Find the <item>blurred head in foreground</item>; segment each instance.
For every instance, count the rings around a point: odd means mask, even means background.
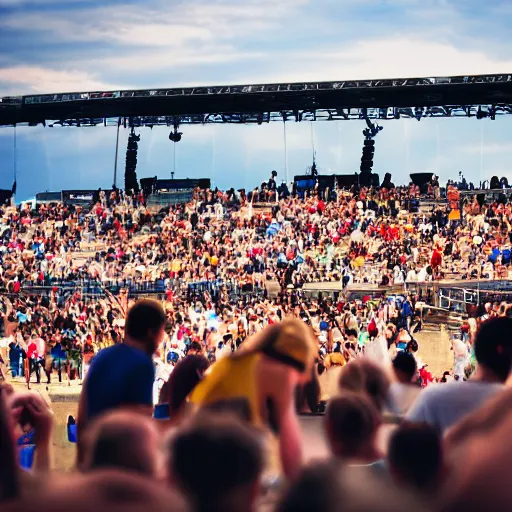
[[[168,471],[170,482],[183,492],[197,512],[217,511],[232,512],[255,510],[256,502],[260,490],[259,482],[263,467],[263,456],[261,443],[252,429],[239,423],[229,416],[204,413],[170,440]]]
[[[388,462],[391,475],[397,484],[408,487],[412,490],[429,493],[435,492],[441,484],[443,473],[443,461],[442,440],[436,429],[426,424],[417,424],[413,425],[403,424],[396,429],[390,440],[388,454]]]
[[[10,505],[2,505],[2,512],[37,512],[41,510],[50,510],[54,512],[120,512],[146,512],[150,510],[156,510],[164,512],[185,512],[189,510],[184,499],[176,493],[150,478],[138,475],[109,470],[86,475],[78,473],[47,479],[45,486],[37,486],[33,492],[27,491],[23,500],[14,502]]]
[[[306,467],[281,500],[277,507],[275,512],[412,512],[422,512],[426,510],[409,495],[393,486],[378,479],[366,468],[343,468],[336,464],[330,463],[318,463]]]
[[[474,347],[475,356],[478,363],[477,373],[480,373],[480,378],[501,382],[505,382],[510,374],[512,363],[512,319],[504,317],[490,319],[482,324],[476,336]]]
[[[342,393],[349,391],[365,393],[372,401],[379,411],[383,409],[387,400],[390,383],[385,371],[377,364],[367,358],[361,358],[346,365],[340,375],[339,382],[339,388]]]
[[[446,451],[447,469],[444,488],[444,504],[443,512],[454,512],[462,510],[483,510],[495,512],[509,512],[512,499],[512,487],[510,483],[510,462],[512,458],[512,416],[509,412],[512,408],[512,389],[507,386],[503,391],[491,399],[482,407],[466,417],[448,433],[444,440],[444,447]]]
[[[87,433],[85,463],[82,468],[86,472],[111,469],[116,469],[136,473],[150,477],[158,476],[159,460],[159,437],[156,424],[151,419],[135,413],[119,411],[105,414],[93,423]]]
[[[381,415],[371,400],[362,393],[354,393],[348,392],[342,396],[334,398],[329,401],[325,416],[325,428],[330,448],[333,456],[349,462],[349,460],[370,463],[380,459],[381,455],[376,447],[376,436],[381,423]]]

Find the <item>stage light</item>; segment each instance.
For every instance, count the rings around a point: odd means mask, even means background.
[[[175,127],[174,131],[170,132],[169,136],[169,140],[175,143],[180,142],[183,134],[182,133],[177,131],[177,127]]]

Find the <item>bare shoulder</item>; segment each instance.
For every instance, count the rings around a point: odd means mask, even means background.
[[[257,371],[257,377],[260,389],[264,395],[271,397],[276,396],[281,397],[289,394],[293,392],[295,385],[293,377],[293,373],[289,367],[284,364],[265,356],[261,358],[258,364]]]

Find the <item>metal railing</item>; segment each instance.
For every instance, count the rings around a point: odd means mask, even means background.
[[[206,291],[215,301],[221,293],[225,293],[232,298],[251,296],[262,296],[266,290],[261,286],[250,283],[243,284],[235,280],[208,280],[192,282],[187,282],[182,279],[174,279],[167,287],[163,280],[147,281],[136,281],[132,279],[103,280],[91,279],[83,279],[73,280],[57,278],[50,278],[43,283],[30,281],[25,281],[21,287],[21,293],[43,295],[54,291],[61,295],[67,295],[78,291],[83,295],[101,297],[107,292],[113,295],[118,295],[122,290],[126,290],[129,297],[136,297],[140,295],[152,295],[163,296],[168,290],[172,290],[175,295],[179,295],[189,299],[203,298]]]

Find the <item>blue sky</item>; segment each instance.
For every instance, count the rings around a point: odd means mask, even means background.
[[[147,88],[183,85],[306,81],[512,72],[512,3],[505,0],[299,0],[187,0],[112,1],[82,0],[0,0],[0,96],[44,92],[75,91],[127,88]],[[505,118],[495,120],[403,120],[386,122],[376,141],[375,172],[391,172],[396,182],[405,182],[410,172],[437,171],[443,180],[456,177],[460,169],[475,183],[496,174],[511,176],[512,146],[512,120]],[[116,132],[114,128],[17,128],[18,197],[27,197],[46,189],[109,187],[112,183]],[[184,137],[176,147],[176,176],[209,176],[221,187],[253,186],[267,178],[273,168],[284,178],[285,162],[283,124],[265,126],[183,126]],[[360,122],[314,123],[313,135],[320,171],[328,173],[352,173],[359,169],[363,127]],[[141,130],[138,175],[168,177],[173,168],[173,145],[168,140],[167,128]],[[287,156],[289,176],[303,172],[311,164],[312,140],[310,123],[287,124]],[[11,187],[14,163],[13,128],[0,128],[0,188]],[[118,185],[122,185],[127,130],[121,130]]]

